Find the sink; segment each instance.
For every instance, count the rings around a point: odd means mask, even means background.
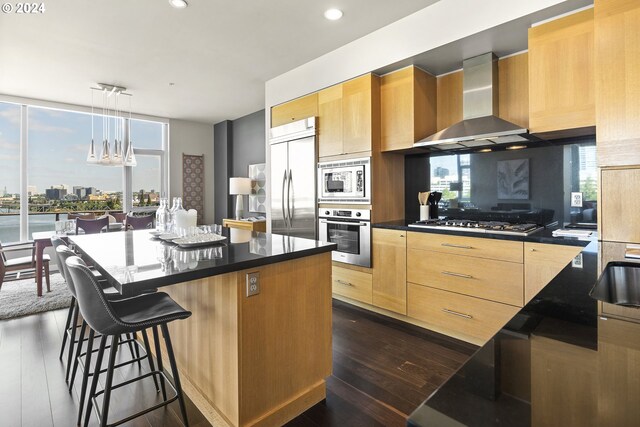
[[[590,292],[591,297],[604,302],[618,305],[640,307],[640,264],[627,262],[609,262],[595,285]]]

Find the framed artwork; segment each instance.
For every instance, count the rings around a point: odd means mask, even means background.
[[[204,155],[189,155],[183,153],[183,205],[184,209],[195,209],[197,212],[197,223],[202,225],[204,213],[204,194],[205,189],[204,184]]]
[[[516,160],[497,161],[497,195],[499,200],[525,200],[529,199],[529,159],[520,159]]]
[[[248,176],[252,181],[252,186],[251,193],[249,196],[249,212],[260,213],[266,213],[266,163],[258,164],[249,165]]]

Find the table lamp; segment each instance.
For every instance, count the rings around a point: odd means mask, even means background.
[[[242,219],[243,213],[243,196],[251,194],[251,179],[243,177],[232,177],[229,181],[229,195],[236,195],[235,219],[238,220]]]

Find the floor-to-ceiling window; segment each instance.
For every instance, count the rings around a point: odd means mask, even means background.
[[[0,242],[11,242],[20,240],[20,198],[21,194],[20,187],[20,137],[21,109],[20,105],[0,103],[0,191],[1,195],[0,202]]]
[[[56,219],[65,219],[67,212],[100,212],[122,210],[154,209],[162,195],[168,194],[167,156],[168,144],[168,122],[123,118],[117,120],[97,114],[93,115],[82,109],[74,110],[0,102],[0,191],[2,195],[0,203],[0,241],[13,241],[31,239],[33,231],[54,230]],[[92,134],[92,122],[96,153],[100,153],[104,130],[109,130],[112,142],[116,125],[129,130],[137,160],[137,167],[93,165],[86,162]],[[20,199],[28,200],[28,209],[20,210]]]

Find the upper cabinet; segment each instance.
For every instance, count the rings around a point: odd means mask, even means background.
[[[319,157],[365,152],[370,152],[372,148],[372,141],[379,137],[379,110],[380,106],[379,85],[379,77],[372,74],[368,74],[331,87],[319,92],[318,96],[319,108]]]
[[[640,165],[640,2],[636,0],[595,0],[595,56],[596,60],[595,75],[597,139],[599,166],[617,166]]]
[[[380,91],[381,107],[381,151],[401,150],[411,148],[415,142],[436,132],[436,78],[418,68],[411,66],[381,77]]]
[[[273,107],[271,108],[271,127],[275,127],[310,117],[314,117],[318,116],[318,93],[314,93]]]
[[[595,119],[594,46],[594,12],[592,8],[529,29],[529,125],[531,133],[543,133],[548,137],[577,135],[594,133]],[[606,64],[610,67],[614,64]]]
[[[529,128],[529,97],[528,52],[503,58],[498,61],[499,79],[499,117],[505,120],[509,121],[525,128]]]
[[[463,71],[457,71],[455,72],[437,77],[437,132],[460,121],[463,119]]]

